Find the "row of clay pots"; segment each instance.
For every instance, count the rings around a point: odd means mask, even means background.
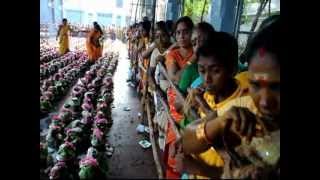
[[[112,75],[114,71],[109,71],[111,66],[115,69],[115,63],[110,64],[111,55],[109,58],[105,58],[101,60],[94,65],[85,73],[84,77],[80,79],[73,89],[71,96],[71,101],[65,104],[58,116],[54,116],[47,138],[47,142],[51,150],[58,147],[53,142],[53,137],[61,141],[63,138],[63,133],[62,129],[65,129],[64,135],[66,135],[65,142],[59,146],[59,149],[56,156],[55,164],[50,172],[50,179],[79,179],[105,179],[107,166],[104,156],[105,152],[109,147],[105,148],[106,138],[106,133],[108,122],[102,110],[105,108],[101,103],[102,102],[101,95],[97,97],[98,91],[104,87],[105,82],[110,89],[112,87]],[[87,149],[85,157],[81,159],[77,159],[77,156]],[[107,104],[110,110],[111,101]],[[112,93],[112,89],[107,90]],[[68,127],[64,125],[68,123]]]
[[[60,55],[58,51],[54,48],[49,48],[45,47],[45,46],[44,44],[41,48],[40,46],[40,64],[46,63],[49,62],[54,59],[58,58]]]
[[[76,79],[82,74],[83,74],[86,69],[90,66],[86,55],[82,53],[82,56],[76,61],[61,69],[55,74],[51,77],[45,80],[40,83],[40,114],[47,113],[53,108],[53,104],[63,98],[73,84]]]
[[[85,54],[85,52],[81,51],[78,51],[74,52],[70,52],[58,58],[54,59],[47,63],[41,64],[40,67],[40,80],[46,79],[47,78],[53,75],[60,69],[77,60]]]

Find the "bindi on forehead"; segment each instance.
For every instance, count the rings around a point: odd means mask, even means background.
[[[259,56],[263,61],[264,58],[262,57],[265,57],[266,53],[266,49],[264,48],[259,48],[258,51]]]
[[[271,79],[270,78],[269,74],[265,73],[253,73],[252,75],[253,81],[257,82],[259,83],[261,87],[267,87],[269,83],[267,82]]]
[[[274,56],[266,51],[262,48],[263,49],[259,49],[256,54],[251,60],[250,64],[249,69],[253,69],[258,70],[259,68],[259,72],[262,68],[263,70],[264,71],[273,71],[279,69],[280,67],[279,65],[274,58],[275,58]],[[267,69],[269,70],[266,70]]]
[[[254,80],[261,81],[266,81],[270,79],[270,75],[267,73],[253,73],[252,75]]]

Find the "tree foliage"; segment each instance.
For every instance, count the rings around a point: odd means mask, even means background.
[[[203,9],[205,2],[205,0],[185,0],[184,3],[184,16],[188,16],[192,19],[194,23],[200,22],[201,21],[201,17]],[[204,18],[208,13],[209,8],[211,1],[212,0],[206,0],[206,4],[204,12]]]

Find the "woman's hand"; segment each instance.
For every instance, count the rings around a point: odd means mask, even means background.
[[[205,91],[203,88],[198,87],[198,88],[193,89],[189,90],[190,97],[191,103],[191,107],[200,107],[200,109],[206,114],[210,114],[208,113],[214,112],[212,110],[204,99],[203,96],[203,95]]]
[[[169,155],[171,158],[175,158],[176,155],[183,152],[182,149],[182,140],[181,138],[176,140],[170,144],[169,153]]]
[[[198,43],[195,43],[197,44],[193,46],[193,50],[194,54],[196,54],[199,47]]]
[[[183,113],[183,103],[184,103],[182,99],[178,97],[175,98],[174,106],[177,112],[179,113]]]
[[[179,46],[177,42],[173,43],[168,49],[168,51],[172,51],[171,50],[179,48]]]
[[[184,156],[182,148],[182,143],[181,139],[177,139],[176,141],[170,144],[169,153],[169,155],[170,157],[175,159],[176,160],[176,164],[174,168],[176,172],[182,172],[183,170],[183,166]]]
[[[159,55],[156,57],[156,61],[157,65],[159,62],[164,63],[165,61],[165,57],[161,55]]]
[[[189,91],[189,95],[192,101],[191,102],[191,106],[193,107],[197,107],[199,105],[197,101],[196,102],[196,97],[202,97],[205,91],[204,89],[200,88],[193,88],[195,89],[190,89]]]
[[[189,62],[191,63],[195,63],[197,59],[196,54],[197,53],[193,53],[192,57],[191,57]]]
[[[257,124],[256,116],[246,108],[234,107],[233,107],[228,111],[220,118],[219,119],[221,123],[221,124],[223,128],[228,130],[229,129],[241,137],[244,136],[248,138],[249,141],[255,133],[256,122]]]
[[[184,166],[185,157],[183,153],[178,153],[175,157],[176,163],[174,169],[175,167],[175,171],[182,173],[183,172],[185,168],[184,169],[185,164]]]

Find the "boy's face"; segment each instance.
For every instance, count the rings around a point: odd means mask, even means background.
[[[204,84],[206,88],[206,90],[213,94],[221,93],[221,91],[226,88],[224,87],[227,85],[227,81],[229,81],[231,76],[230,72],[228,72],[226,68],[222,66],[222,65],[214,56],[206,57],[200,55],[198,61],[198,70],[204,81]]]
[[[157,43],[162,45],[167,43],[170,42],[170,38],[162,31],[160,30],[156,30],[155,34],[156,40]]]

